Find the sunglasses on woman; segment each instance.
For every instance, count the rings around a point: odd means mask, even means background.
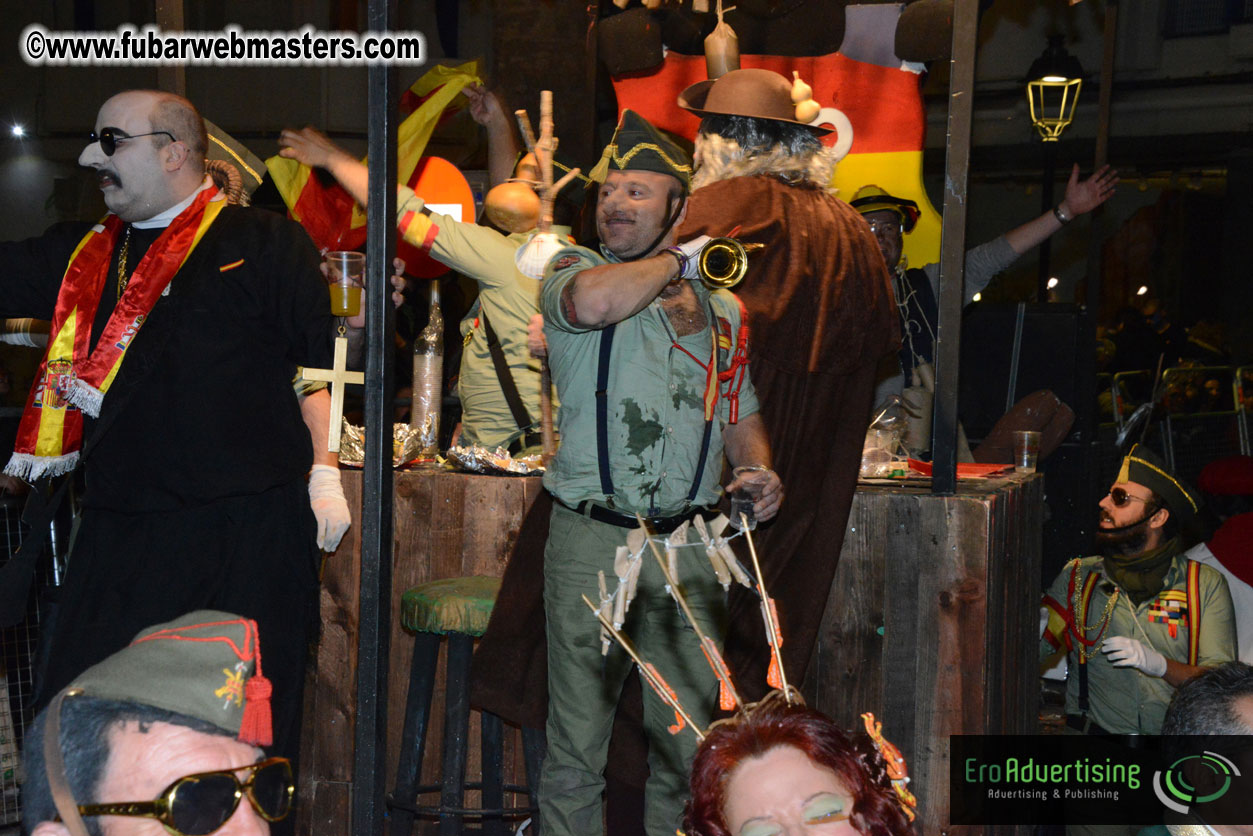
[[[113,815],[156,818],[171,832],[185,836],[207,836],[225,825],[235,812],[242,798],[246,797],[258,815],[270,822],[281,820],[289,814],[295,789],[289,760],[285,758],[271,758],[239,769],[199,773],[182,777],[169,785],[155,801],[79,805],[79,813],[85,816]],[[242,783],[236,775],[237,771],[250,773]]]
[[[1148,506],[1153,504],[1151,500],[1129,495],[1126,490],[1120,487],[1115,487],[1110,490],[1108,494],[1114,506],[1120,508],[1124,507],[1130,502],[1134,501],[1141,502]]]
[[[89,141],[93,143],[98,142],[104,154],[111,157],[116,151],[119,143],[136,138],[155,135],[166,135],[173,141],[178,141],[169,131],[157,131],[135,135],[129,135],[115,128],[106,127],[101,129],[98,133],[94,131],[89,134]]]

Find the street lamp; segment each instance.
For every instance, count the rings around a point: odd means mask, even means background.
[[[1071,123],[1082,83],[1082,68],[1077,59],[1070,55],[1063,45],[1063,36],[1055,34],[1048,37],[1048,44],[1043,54],[1032,63],[1027,75],[1027,94],[1032,122],[1045,142],[1056,142],[1065,128]]]
[[[1082,66],[1064,48],[1062,34],[1048,35],[1048,43],[1042,55],[1033,62],[1027,74],[1026,84],[1031,120],[1043,140],[1044,154],[1042,201],[1042,212],[1048,212],[1054,208],[1054,186],[1056,143],[1062,132],[1072,121],[1082,83]],[[1049,301],[1048,291],[1050,244],[1047,238],[1039,246],[1039,267],[1036,298],[1041,302]]]

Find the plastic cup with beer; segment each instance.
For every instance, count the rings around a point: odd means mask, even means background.
[[[328,269],[326,275],[329,285],[332,313],[336,316],[357,316],[361,309],[361,295],[364,277],[365,257],[362,253],[350,251],[330,251],[323,257]]]

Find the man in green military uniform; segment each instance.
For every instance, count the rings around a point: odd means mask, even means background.
[[[528,352],[526,340],[528,320],[538,313],[539,282],[517,270],[514,254],[535,235],[535,228],[506,235],[491,227],[457,219],[433,210],[410,187],[399,185],[396,223],[405,239],[441,263],[469,277],[478,284],[479,296],[459,327],[466,342],[461,358],[457,389],[462,405],[462,429],[459,444],[507,448],[517,454],[540,445],[541,387],[539,361]],[[368,171],[366,166],[315,129],[307,127],[299,131],[285,130],[281,137],[281,155],[326,170],[364,207],[368,199]],[[467,87],[473,117],[488,130],[490,163],[494,180],[507,175],[509,164],[516,156],[516,147],[504,112],[495,96],[481,87]],[[575,177],[561,192],[572,205],[580,202],[586,178]],[[553,225],[552,232],[567,241],[571,232],[569,225]]]
[[[563,443],[544,480],[556,500],[545,555],[544,588],[549,674],[548,754],[540,778],[541,821],[546,835],[601,833],[603,776],[614,709],[632,661],[616,650],[602,660],[599,626],[580,598],[596,597],[599,572],[613,578],[615,553],[642,514],[655,534],[666,535],[719,498],[724,449],[732,465],[761,465],[752,485],[757,520],[773,518],[783,497],[747,368],[747,340],[737,299],[726,291],[712,292],[696,281],[695,259],[708,239],[704,236],[674,247],[675,229],[684,216],[691,169],[687,154],[628,109],[592,178],[601,183],[597,213],[601,253],[575,246],[558,251],[549,262],[541,298],[551,366],[562,405],[559,422]],[[662,671],[697,724],[709,723],[717,684],[695,636],[666,595],[660,569],[648,555],[642,565],[637,598],[624,623],[642,655]],[[672,836],[686,791],[686,772],[697,742],[690,732],[667,733],[676,713],[645,688],[644,721],[650,744],[645,827],[650,836]],[[712,635],[722,634],[723,595],[709,566],[682,548],[677,569],[696,619]]]
[[[1120,735],[1157,734],[1176,687],[1213,666],[1235,659],[1235,622],[1232,602],[1225,579],[1215,569],[1185,558],[1181,528],[1194,518],[1200,503],[1191,490],[1174,477],[1156,454],[1138,444],[1126,456],[1111,491],[1100,501],[1101,517],[1097,539],[1104,555],[1073,560],[1063,569],[1043,598],[1049,621],[1040,643],[1041,661],[1064,648],[1069,668],[1066,706],[1068,727],[1079,733]],[[1078,829],[1072,826],[1070,832],[1135,832],[1126,828]]]

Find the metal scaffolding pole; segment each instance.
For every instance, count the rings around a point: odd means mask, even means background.
[[[396,237],[397,173],[396,147],[398,86],[396,70],[387,64],[370,64],[368,71],[368,133],[369,191],[365,303],[366,307],[365,434],[361,522],[360,619],[358,633],[357,702],[353,771],[352,832],[358,836],[382,836],[384,819],[387,689],[393,544],[393,504],[391,402],[394,357],[390,347],[395,315],[390,298],[390,277]],[[377,32],[390,31],[397,16],[397,0],[368,0],[368,29]]]
[[[954,5],[948,117],[946,173],[944,190],[937,329],[936,334],[936,375],[933,420],[933,494],[954,495],[956,486],[957,406],[960,351],[961,312],[964,293],[964,271],[967,189],[970,149],[976,38],[978,19],[978,0],[956,0]]]

